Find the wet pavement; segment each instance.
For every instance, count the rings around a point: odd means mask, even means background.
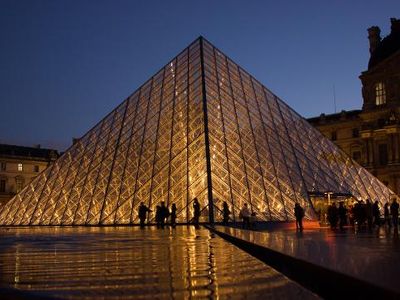
[[[44,227],[0,228],[0,285],[8,291],[23,291],[41,297],[76,299],[130,299],[163,299],[218,298],[277,299],[315,299],[315,295],[250,255],[203,228],[196,230],[192,227],[181,226],[174,229],[158,230],[152,226],[141,231],[139,227]]]
[[[301,234],[292,229],[286,229],[270,231],[252,231],[220,226],[215,226],[216,230],[234,237],[266,248],[296,259],[315,265],[324,269],[345,275],[400,294],[400,248],[399,231],[391,230],[382,227],[371,232],[367,231],[355,232],[350,227],[343,231],[333,231],[327,228],[317,228],[305,229]]]

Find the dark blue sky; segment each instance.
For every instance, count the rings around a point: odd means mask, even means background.
[[[305,117],[334,112],[333,97],[333,84],[336,91],[337,110],[360,108],[362,103],[359,76],[367,66],[369,55],[366,29],[373,25],[381,26],[383,37],[390,32],[390,17],[400,17],[400,0],[369,1],[322,0],[288,1],[189,1],[138,1],[62,1],[58,0],[40,1],[0,0],[0,77],[1,125],[0,142],[24,145],[40,144],[44,147],[53,147],[64,151],[71,143],[71,138],[81,136],[193,40],[201,34],[219,48]]]

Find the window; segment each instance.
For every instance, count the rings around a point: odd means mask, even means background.
[[[359,129],[357,128],[353,128],[352,133],[352,137],[355,138],[359,137]]]
[[[6,163],[5,162],[1,162],[0,166],[0,170],[3,171],[7,170],[6,169]]]
[[[355,161],[360,162],[361,160],[361,151],[355,151],[352,153],[352,157]]]
[[[375,99],[376,105],[382,105],[386,103],[386,94],[385,87],[384,83],[380,82],[375,85]]]
[[[23,171],[23,164],[22,163],[18,163],[18,171]]]
[[[333,141],[337,140],[337,133],[338,132],[334,131],[332,132],[331,133],[331,140]]]
[[[382,165],[387,165],[388,161],[388,153],[387,144],[379,144],[378,148],[379,152],[379,164]]]
[[[385,126],[386,124],[385,119],[381,118],[379,118],[377,122],[379,128],[381,128]]]
[[[6,180],[4,179],[0,179],[0,193],[5,193],[6,189],[5,190],[6,186]]]
[[[37,172],[35,173],[39,172],[39,166],[35,165],[34,168],[34,172]]]
[[[20,177],[16,177],[16,192],[18,193],[23,189],[24,183],[24,179]]]

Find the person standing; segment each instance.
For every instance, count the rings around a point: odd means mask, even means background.
[[[143,228],[144,228],[145,222],[147,218],[147,213],[152,211],[143,203],[145,202],[141,202],[139,208],[138,212],[140,223],[140,227]]]
[[[162,206],[158,205],[156,207],[156,212],[155,216],[156,224],[157,228],[160,228],[161,226],[161,220],[162,214],[161,207]]]
[[[356,229],[360,230],[361,226],[361,210],[362,210],[361,206],[361,202],[359,199],[355,204],[353,208],[354,219],[355,225],[357,225]]]
[[[353,228],[355,224],[355,220],[354,207],[355,207],[354,204],[352,205],[350,205],[347,210],[348,211],[348,215],[349,225],[351,225]]]
[[[199,228],[200,209],[200,205],[197,198],[194,198],[193,207],[194,213],[193,222],[196,228]]]
[[[371,201],[368,199],[366,199],[366,203],[364,207],[365,209],[365,213],[367,221],[368,229],[368,230],[372,230],[373,218],[373,213]]]
[[[163,201],[161,201],[160,214],[160,227],[163,228],[164,228],[166,219],[168,218],[169,214],[169,209],[165,206],[165,202]]]
[[[386,225],[390,228],[391,226],[390,214],[389,209],[389,202],[386,202],[384,206],[384,220]]]
[[[373,225],[380,226],[380,212],[379,203],[377,199],[372,206],[372,211],[374,222],[373,220]]]
[[[397,202],[396,198],[393,198],[392,204],[390,206],[390,212],[392,216],[392,222],[394,227],[396,227],[398,226],[399,208],[399,204]]]
[[[346,225],[347,221],[347,211],[346,207],[345,207],[343,202],[339,202],[338,214],[339,216],[339,226],[340,230],[343,230],[344,225]]]
[[[294,212],[296,220],[296,230],[303,231],[303,227],[302,220],[304,216],[304,210],[300,205],[299,203],[295,203]]]
[[[176,220],[177,210],[175,202],[173,205],[172,203],[171,212],[171,225],[174,229],[176,226]]]
[[[367,219],[366,210],[366,205],[362,199],[360,202],[360,212],[359,210],[360,218],[360,226],[362,227],[365,223]]]
[[[247,203],[244,203],[244,205],[241,210],[239,216],[243,221],[242,224],[242,228],[246,228],[249,229],[250,227],[250,218],[251,214],[248,208],[248,207]]]
[[[229,209],[228,205],[225,200],[223,204],[223,211],[222,209],[223,215],[223,224],[226,225],[228,224],[229,220],[229,216],[231,213]]]
[[[330,223],[331,229],[336,229],[337,225],[338,217],[338,210],[335,203],[333,202],[328,208],[327,214],[328,222]]]

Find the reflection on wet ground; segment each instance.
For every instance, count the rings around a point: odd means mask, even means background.
[[[196,230],[192,227],[181,226],[174,229],[158,230],[154,228],[148,228],[141,230],[137,227],[49,227],[13,228],[0,228],[0,272],[2,285],[39,294],[43,296],[66,298],[118,298],[122,299],[135,298],[178,298],[231,298],[312,299],[316,296],[268,266],[205,229]]]
[[[217,230],[238,238],[299,259],[341,273],[366,281],[396,292],[400,293],[399,277],[400,279],[400,243],[398,231],[388,230],[382,227],[371,232],[366,231],[356,233],[350,228],[346,231],[335,231],[325,228],[319,228],[307,229],[303,232],[299,233],[294,230],[280,230],[259,232],[232,228],[221,226],[216,226]]]

